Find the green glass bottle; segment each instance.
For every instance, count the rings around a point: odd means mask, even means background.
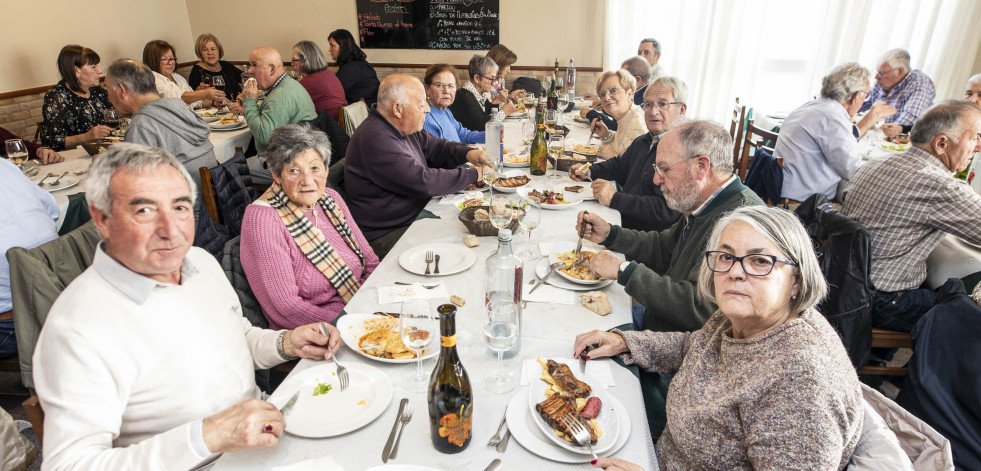
[[[547,157],[548,153],[547,142],[545,135],[544,122],[540,120],[536,125],[536,135],[532,142],[530,149],[530,173],[534,176],[546,175],[547,165]]]
[[[432,442],[437,451],[450,454],[462,452],[470,445],[472,434],[474,397],[468,375],[460,360],[456,350],[456,331],[455,324],[456,306],[451,304],[443,304],[436,309],[440,314],[440,333],[441,347],[439,359],[430,379],[428,397],[428,408]]]

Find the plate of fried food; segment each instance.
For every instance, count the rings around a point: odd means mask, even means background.
[[[597,285],[607,280],[600,279],[589,271],[589,259],[598,252],[584,247],[580,250],[584,261],[580,266],[574,266],[578,256],[574,251],[576,247],[576,242],[570,241],[559,241],[554,244],[549,255],[549,263],[553,264],[557,262],[565,263],[565,267],[556,271],[560,276],[572,282],[585,285]]]
[[[234,114],[226,114],[216,121],[209,123],[209,127],[213,130],[222,131],[227,131],[240,129],[246,126],[245,120],[243,116],[238,116]]]
[[[416,355],[403,344],[399,335],[399,320],[396,314],[374,313],[376,314],[347,314],[338,318],[337,325],[342,340],[350,349],[363,356],[379,362],[400,364],[405,363],[411,363],[416,361]],[[422,353],[423,359],[433,357],[439,353],[439,344],[433,343]]]
[[[579,204],[583,201],[583,197],[576,193],[568,191],[552,191],[540,189],[530,188],[526,186],[518,189],[516,193],[526,200],[530,198],[537,198],[540,203],[541,208],[551,210],[567,209],[575,206]]]
[[[515,154],[505,154],[503,163],[504,167],[529,167],[530,163],[530,155],[528,154],[523,155]]]
[[[591,156],[595,156],[598,151],[598,146],[586,145],[578,143],[573,145],[572,150],[575,153],[583,155]]]
[[[537,361],[542,367],[540,381],[529,384],[528,405],[536,425],[555,444],[568,451],[590,456],[590,450],[574,442],[571,434],[562,421],[562,417],[568,415],[583,424],[591,437],[591,445],[595,454],[603,454],[613,449],[617,443],[621,429],[618,405],[604,389],[594,389],[587,383],[577,378],[568,364],[539,357]]]
[[[512,170],[503,173],[503,177],[494,182],[494,190],[506,193],[514,193],[517,189],[525,186],[529,184],[531,180],[523,171],[516,170]]]

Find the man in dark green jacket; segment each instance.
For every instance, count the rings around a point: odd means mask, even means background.
[[[586,225],[585,238],[627,255],[634,261],[624,262],[608,251],[602,251],[590,260],[590,269],[598,276],[605,279],[616,279],[637,302],[645,307],[643,328],[656,331],[691,331],[699,329],[717,308],[715,304],[697,298],[697,276],[704,257],[705,244],[716,220],[739,206],[764,204],[755,193],[743,185],[733,173],[731,150],[732,142],[727,130],[710,121],[686,121],[668,131],[661,139],[656,159],[654,182],[660,186],[669,207],[684,214],[679,221],[664,231],[638,231],[611,225],[594,214],[580,214],[579,222]]]

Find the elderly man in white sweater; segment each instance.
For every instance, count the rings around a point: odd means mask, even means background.
[[[196,187],[181,163],[162,149],[121,143],[99,156],[91,168],[87,186],[91,214],[105,240],[99,245],[92,265],[67,287],[51,309],[39,339],[34,357],[36,390],[45,413],[44,462],[47,469],[188,469],[213,461],[221,453],[277,444],[286,423],[274,405],[263,401],[254,381],[254,368],[266,368],[296,357],[322,359],[330,353],[324,345],[338,346],[339,334],[332,326],[326,338],[314,324],[279,332],[254,328],[241,314],[240,302],[212,255],[192,246],[194,232],[193,203]]]

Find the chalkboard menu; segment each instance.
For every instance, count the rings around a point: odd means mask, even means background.
[[[499,42],[499,0],[356,0],[358,17],[360,44],[362,48],[485,50]]]

